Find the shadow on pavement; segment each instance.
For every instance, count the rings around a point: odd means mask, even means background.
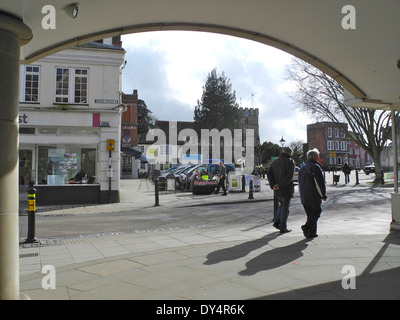
[[[264,236],[262,238],[250,241],[228,248],[226,248],[212,252],[207,255],[207,261],[204,262],[204,265],[210,265],[219,263],[223,261],[230,261],[238,259],[247,256],[251,252],[264,246],[268,244],[268,242],[274,239],[279,236],[279,232],[275,232]]]
[[[253,275],[261,271],[269,270],[274,269],[287,264],[294,261],[299,258],[303,256],[303,250],[307,248],[307,242],[311,241],[311,239],[302,239],[302,240],[284,247],[275,248],[271,250],[267,251],[252,259],[246,263],[246,269],[239,272],[239,275],[248,276]]]

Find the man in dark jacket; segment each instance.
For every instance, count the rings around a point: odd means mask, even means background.
[[[316,148],[307,152],[307,163],[300,169],[299,176],[299,186],[301,201],[307,215],[307,222],[301,227],[306,238],[312,238],[317,237],[317,223],[322,211],[321,205],[322,201],[326,201],[327,198],[326,193],[326,188],[322,170],[318,162],[319,158],[319,152]]]
[[[295,170],[295,163],[293,159],[291,159],[292,150],[286,147],[283,150],[279,158],[273,161],[267,175],[271,189],[274,189],[274,197],[276,197],[279,203],[279,205],[274,217],[274,227],[280,230],[281,233],[286,233],[292,230],[287,228],[287,221],[289,213],[290,202],[294,192],[293,178]]]

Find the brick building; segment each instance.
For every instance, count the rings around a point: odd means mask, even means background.
[[[341,167],[345,162],[349,162],[349,140],[345,134],[339,129],[341,128],[347,131],[347,124],[343,123],[323,122],[318,122],[316,123],[307,125],[307,145],[304,149],[305,154],[309,149],[317,148],[320,152],[321,164],[324,169],[331,167],[337,166]]]
[[[122,103],[126,105],[126,110],[122,113],[121,118],[121,147],[130,148],[137,146],[138,142],[138,103],[139,103],[137,90],[133,90],[133,94],[122,94]],[[137,172],[138,166],[137,162],[134,157],[128,154],[121,153],[121,178],[137,178]]]
[[[134,89],[132,94],[122,94],[122,103],[126,105],[127,108],[125,112],[122,113],[121,124],[121,136],[122,146],[126,147],[130,147],[137,146],[138,140],[138,91]]]
[[[355,169],[359,169],[363,168],[366,164],[367,154],[362,148],[353,141],[349,141],[349,162],[350,167]]]

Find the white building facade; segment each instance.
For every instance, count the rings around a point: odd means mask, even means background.
[[[21,65],[20,69],[19,140],[19,177],[20,191],[32,180],[37,190],[37,204],[92,203],[119,202],[120,147],[121,127],[121,114],[123,107],[120,103],[121,81],[121,72],[124,65],[125,52],[121,47],[95,42],[86,44],[51,55],[30,65]]]

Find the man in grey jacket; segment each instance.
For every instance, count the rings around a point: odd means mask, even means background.
[[[290,203],[294,193],[294,189],[293,178],[295,170],[295,163],[293,159],[291,159],[292,151],[289,147],[285,147],[280,155],[279,159],[274,160],[267,174],[270,186],[270,188],[274,190],[274,197],[276,197],[279,203],[279,205],[274,217],[274,227],[280,230],[280,233],[286,233],[292,230],[287,228],[287,221],[289,214]]]
[[[220,169],[219,174],[219,182],[217,188],[215,192],[215,194],[218,194],[220,189],[221,186],[223,190],[223,192],[222,196],[227,196],[226,187],[226,168],[222,162],[220,160],[219,165]]]

